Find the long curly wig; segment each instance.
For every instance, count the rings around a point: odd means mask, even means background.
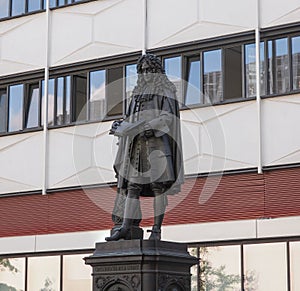
[[[137,65],[137,69],[138,77],[137,84],[132,92],[133,96],[140,95],[142,94],[144,90],[149,84],[144,80],[143,71],[143,64],[146,63],[149,67],[151,73],[154,79],[152,83],[153,89],[153,94],[162,95],[165,89],[168,89],[175,93],[176,93],[176,88],[174,84],[169,80],[165,73],[165,71],[162,66],[161,60],[153,54],[146,54],[141,56],[138,60]]]

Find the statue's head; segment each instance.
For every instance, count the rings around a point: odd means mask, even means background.
[[[146,54],[139,58],[137,65],[137,73],[144,78],[145,82],[151,82],[155,80],[157,74],[158,75],[165,74],[165,72],[162,66],[160,59],[156,56],[152,54]]]

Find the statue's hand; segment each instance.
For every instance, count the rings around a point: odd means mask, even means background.
[[[144,126],[144,133],[145,137],[149,138],[153,136],[154,134],[153,130],[149,124],[147,122]]]

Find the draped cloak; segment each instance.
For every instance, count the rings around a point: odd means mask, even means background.
[[[129,182],[144,185],[140,196],[155,196],[148,185],[151,183],[159,183],[164,186],[165,194],[175,194],[180,192],[184,179],[182,148],[179,107],[176,98],[176,92],[168,88],[162,88],[159,95],[146,91],[142,94],[133,96],[128,107],[125,120],[130,123],[135,123],[144,120],[148,126],[147,130],[151,132],[150,136],[146,134],[144,126],[135,136],[124,136],[119,138],[119,146],[114,165],[114,168],[118,181],[117,187],[119,192],[126,193],[127,186]]]

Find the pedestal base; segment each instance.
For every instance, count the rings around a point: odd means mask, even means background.
[[[96,244],[96,249],[93,255],[85,258],[85,262],[93,267],[93,291],[190,291],[190,267],[197,263],[197,258],[190,256],[187,250],[187,244],[162,241],[138,240],[116,241]]]

